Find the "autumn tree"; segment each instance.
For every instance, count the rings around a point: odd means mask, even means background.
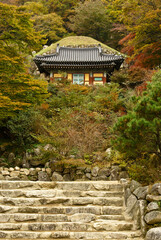
[[[43,99],[47,92],[46,87],[46,83],[43,81],[39,81],[34,79],[29,75],[25,66],[27,59],[27,55],[31,53],[33,49],[36,50],[40,49],[41,45],[43,42],[42,38],[39,33],[36,33],[33,29],[33,25],[31,21],[29,15],[21,11],[21,9],[15,6],[0,3],[0,119],[3,119],[9,116],[13,116],[17,111],[24,109],[36,103],[40,103]]]
[[[24,3],[21,7],[21,9],[25,11],[26,12],[30,13],[33,18],[36,15],[40,15],[47,14],[48,12],[48,10],[46,6],[44,6],[44,4],[40,1],[37,2],[31,1],[30,2],[28,1]]]
[[[41,2],[27,2],[20,8],[26,12],[31,14],[31,18],[32,18],[34,26],[34,28],[38,33],[39,31],[43,34],[45,34],[47,40],[47,44],[50,44],[61,39],[64,35],[66,32],[65,28],[64,27],[64,22],[61,16],[60,16],[53,12],[54,13],[48,13],[48,10],[46,5],[45,5]]]
[[[56,13],[63,18],[63,19],[65,22],[72,13],[73,15],[73,10],[76,5],[81,1],[79,0],[51,0],[45,1],[47,0],[42,0],[43,4],[48,8],[48,13],[52,13],[54,12]]]
[[[110,35],[110,31],[111,25],[109,17],[107,13],[107,11],[104,4],[101,0],[89,0],[91,1],[86,1],[83,3],[79,3],[79,4],[75,9],[75,15],[69,19],[71,22],[70,27],[75,33],[79,35],[83,35],[95,38],[96,39],[103,42],[107,42],[108,39],[109,41]]]
[[[147,90],[143,92],[143,95],[138,97],[133,97],[132,101],[134,105],[133,110],[128,111],[127,115],[120,117],[115,125],[114,130],[116,135],[116,139],[113,143],[115,148],[121,152],[125,153],[128,156],[133,157],[137,157],[144,153],[155,154],[161,160],[161,71],[158,71],[153,77],[151,82],[148,82],[147,86]]]
[[[127,54],[131,56],[129,60],[130,60],[130,64],[147,68],[152,68],[160,66],[161,62],[161,33],[160,35],[161,29],[161,2],[158,0],[147,0],[143,1],[139,0],[135,1],[131,0],[122,1],[124,0],[111,0],[112,5],[112,9],[111,14],[121,23],[123,23],[127,30],[127,34],[120,42],[123,46],[123,51]]]
[[[36,31],[40,31],[44,34],[46,35],[47,40],[47,44],[50,44],[59,40],[63,37],[66,32],[65,28],[63,26],[64,22],[63,22],[62,18],[55,13],[52,13],[48,14],[36,16],[32,19],[34,19],[34,27]]]
[[[46,1],[42,0],[3,0],[8,4],[12,3],[10,4],[16,5],[21,7],[21,10],[27,13],[30,13],[31,19],[33,20],[34,28],[37,31],[41,31],[41,33],[46,35],[47,43],[49,45],[56,41],[60,40],[66,34],[69,29],[67,26],[66,22],[70,22],[69,21],[68,17],[74,13],[74,8],[80,0],[74,1],[76,0],[65,0],[61,1],[57,0],[50,0]]]
[[[1,3],[9,4],[14,5],[18,5],[19,0],[1,0]]]

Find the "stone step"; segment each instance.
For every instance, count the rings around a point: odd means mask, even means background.
[[[98,205],[92,206],[54,206],[54,207],[49,205],[48,207],[39,206],[38,208],[34,206],[35,207],[29,206],[20,206],[22,207],[12,206],[0,205],[0,213],[29,213],[36,214],[34,213],[51,214],[63,214],[72,215],[78,213],[89,213],[97,215],[120,215],[123,213],[123,209],[122,207],[112,206],[96,206]]]
[[[71,191],[72,188],[72,190],[89,191],[96,191],[94,190],[101,191],[123,191],[123,186],[117,181],[85,181],[61,182],[52,182],[34,181],[1,181],[0,184],[0,189],[30,189],[28,190],[35,189],[57,189]]]
[[[96,220],[124,220],[124,217],[121,215],[102,215],[102,216],[89,213],[77,213],[72,215],[60,214],[20,214],[16,213],[14,214],[0,214],[0,223],[4,223],[13,222],[11,223],[18,222],[36,221],[41,222],[74,222],[78,221],[81,222],[85,222],[87,223]]]
[[[56,239],[63,240],[74,240],[78,239],[91,240],[139,240],[143,240],[140,231],[134,231],[133,222],[126,221],[123,214],[124,210],[123,197],[123,186],[117,181],[86,181],[64,182],[51,182],[29,181],[0,181],[0,239],[17,240],[33,239],[42,240]]]
[[[117,181],[106,181],[108,182],[102,181],[97,181],[79,182],[75,181],[73,185],[73,182],[57,182],[56,188],[58,189],[65,190],[74,190],[87,191],[91,191],[95,190],[100,191],[123,191],[123,186]]]
[[[97,217],[97,219],[104,220],[125,220],[125,217],[122,215],[101,215]]]
[[[32,181],[0,181],[0,189],[29,189],[29,190],[32,189],[54,189],[56,186],[56,182],[48,182]]]
[[[56,189],[44,190],[25,190],[20,189],[22,190],[0,190],[0,196],[5,197],[17,198],[18,197],[24,197],[31,198],[29,197],[35,198],[39,198],[43,197],[47,198],[58,197],[122,197],[122,191],[79,191],[75,190],[71,191],[61,190]]]
[[[125,231],[132,230],[133,224],[129,222],[113,220],[113,221],[107,220],[109,221],[98,222],[94,222],[92,221],[88,223],[84,223],[80,222],[78,218],[78,222],[41,222],[31,223],[33,222],[25,223],[1,223],[0,226],[0,231],[3,230],[11,230],[30,231],[83,231],[87,232],[94,231],[114,231],[112,232],[121,231]]]
[[[7,239],[58,239],[60,240],[61,238],[65,239],[86,239],[91,240],[98,239],[96,240],[111,239],[111,240],[118,239],[126,239],[131,238],[133,239],[141,236],[141,235],[140,231],[128,231],[108,232],[104,231],[100,232],[75,232],[69,231],[71,232],[61,231],[49,231],[45,232],[37,231],[18,231],[14,230],[16,231],[0,231],[0,238]]]
[[[129,238],[130,237],[127,238],[126,239],[126,240],[143,240],[145,239],[139,237]],[[61,240],[77,240],[79,239],[73,238],[60,238],[58,239]],[[7,238],[3,239],[5,238],[0,238],[2,240],[7,240],[12,239],[10,238]],[[49,238],[43,239],[45,238],[41,238],[41,240],[49,240]],[[58,238],[52,238],[52,240],[57,240]],[[121,238],[121,239],[118,239],[120,240],[125,240],[125,239],[125,238]],[[90,240],[99,240],[97,239],[87,239]],[[23,240],[25,239],[19,238],[18,240]],[[15,239],[12,238],[13,239],[11,240],[16,240],[18,239],[13,238]],[[117,239],[113,239],[113,238],[110,240],[117,240]],[[37,240],[40,240],[40,238],[37,238]]]
[[[122,206],[123,204],[123,199],[118,197],[104,198],[106,197],[93,197],[75,198],[77,197],[71,198],[64,197],[46,198],[12,198],[0,197],[0,204],[11,206],[32,206],[51,205],[58,204],[71,206],[78,205],[88,205],[88,204],[104,206]]]
[[[133,228],[133,224],[134,223],[125,221],[111,220],[101,220],[103,221],[97,220],[99,221],[94,222],[93,226],[96,231],[121,231],[132,230]]]

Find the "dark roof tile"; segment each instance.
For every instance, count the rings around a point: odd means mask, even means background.
[[[43,70],[44,68],[53,67],[54,69],[54,66],[57,67],[60,65],[60,67],[70,66],[78,66],[78,64],[83,65],[93,66],[96,64],[104,66],[107,65],[116,65],[117,68],[119,68],[124,59],[122,55],[109,54],[103,53],[101,47],[83,48],[82,48],[60,47],[56,53],[48,55],[40,56],[37,55],[34,59],[34,60],[38,67],[40,71],[41,72],[45,71]]]
[[[99,48],[95,47],[96,48],[76,48],[60,47],[59,52],[59,53],[52,54],[48,55],[40,56],[36,56],[34,60],[36,61],[45,62],[86,62],[94,62],[111,61],[120,59],[124,59],[123,58],[121,55],[107,54],[103,53],[99,53]]]

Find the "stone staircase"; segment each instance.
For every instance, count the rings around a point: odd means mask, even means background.
[[[80,181],[70,182],[52,182],[12,181],[0,181],[0,239],[42,239],[40,240],[55,239],[63,240],[72,239],[85,239],[102,240],[106,239],[117,240],[144,240],[141,236],[141,232],[135,229],[132,222],[126,221],[124,217],[123,198],[123,186],[117,181],[107,182],[109,181],[92,181],[84,182]]]

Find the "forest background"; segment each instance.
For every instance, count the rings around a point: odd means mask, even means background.
[[[72,157],[83,159],[90,164],[96,164],[93,156],[97,151],[102,157],[102,165],[108,161],[106,154],[106,149],[112,149],[112,161],[123,166],[127,167],[132,177],[140,181],[152,182],[160,178],[161,148],[161,74],[160,70],[161,64],[161,0],[91,0],[87,1],[73,0],[37,0],[33,1],[25,0],[0,0],[0,125],[1,165],[11,166],[16,164],[21,166],[24,151],[31,151],[35,147],[50,143],[55,149],[43,157],[40,164],[44,164],[51,158],[59,159]],[[47,85],[46,81],[32,75],[30,71],[30,64],[32,57],[32,52],[41,50],[44,44],[50,45],[64,37],[82,35],[91,37],[127,55],[128,68],[115,72],[111,78],[111,84],[104,87],[71,86],[66,80],[55,85]],[[8,155],[12,150],[16,156],[13,161],[8,161]]]

